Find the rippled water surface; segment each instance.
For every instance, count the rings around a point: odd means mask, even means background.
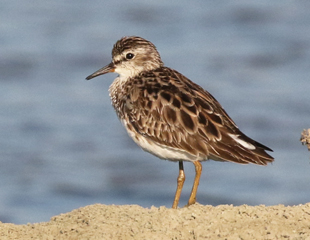
[[[221,103],[243,132],[273,149],[274,163],[266,167],[209,161],[203,163],[203,171],[197,197],[200,204],[253,204],[300,204],[310,201],[310,153],[299,142],[301,130],[310,127],[310,103],[309,99],[310,81],[310,1],[191,1],[118,1],[36,1],[2,1],[0,11],[0,165],[0,221],[18,223],[48,221],[52,216],[94,203],[113,204],[138,204],[146,207],[163,205],[170,207],[174,197],[179,166],[174,163],[160,160],[141,150],[130,140],[111,107],[107,89],[116,76],[112,73],[86,82],[84,78],[109,62],[113,43],[124,35],[138,35],[151,40],[157,47],[166,65],[176,69],[211,92]],[[190,163],[185,163],[186,178],[180,206],[185,205],[189,196],[194,175],[194,166]]]

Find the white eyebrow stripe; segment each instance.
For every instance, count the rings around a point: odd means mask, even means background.
[[[247,142],[239,138],[240,135],[231,134],[227,134],[238,143],[244,147],[248,149],[253,150],[257,148],[254,145]]]

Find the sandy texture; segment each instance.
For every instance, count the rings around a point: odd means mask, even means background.
[[[17,225],[5,223],[0,223],[0,239],[96,239],[310,239],[310,203],[303,205],[286,207],[281,205],[267,207],[263,206],[255,206],[255,207],[244,205],[236,207],[228,205],[223,205],[215,207],[196,204],[187,208],[182,208],[175,210],[162,207],[158,208],[154,207],[147,209],[135,205],[115,206],[109,206],[98,204],[84,207],[65,214],[53,217],[47,222],[23,225]]]

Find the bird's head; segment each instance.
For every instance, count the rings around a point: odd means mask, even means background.
[[[112,62],[104,67],[95,72],[86,78],[88,80],[103,74],[110,72],[114,72],[119,73],[120,77],[124,77],[128,78],[130,77],[134,77],[142,72],[156,69],[163,66],[163,63],[157,50],[155,46],[150,42],[140,37],[132,36],[130,37],[124,37],[117,41],[114,46],[112,52]]]

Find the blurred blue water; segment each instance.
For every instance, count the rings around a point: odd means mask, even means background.
[[[18,223],[47,221],[53,216],[83,206],[95,203],[112,204],[138,204],[145,207],[165,205],[170,208],[174,196],[178,167],[175,163],[160,160],[141,150],[130,140],[110,105],[108,87],[116,76],[112,74],[89,81],[83,80],[86,76],[109,62],[111,49],[116,40],[125,35],[138,35],[152,41],[157,47],[166,65],[176,69],[211,92],[221,103],[243,132],[273,149],[274,163],[266,167],[251,165],[245,166],[229,163],[205,162],[197,197],[201,204],[252,204],[298,204],[308,202],[310,198],[310,155],[299,141],[301,130],[310,127],[309,75],[310,63],[310,1],[194,1],[189,4],[185,1],[117,1],[111,2],[87,1],[5,1],[1,2],[0,15],[0,158],[0,221]],[[183,190],[180,206],[185,205],[189,196],[194,175],[194,167],[188,162],[185,169],[187,179]]]

